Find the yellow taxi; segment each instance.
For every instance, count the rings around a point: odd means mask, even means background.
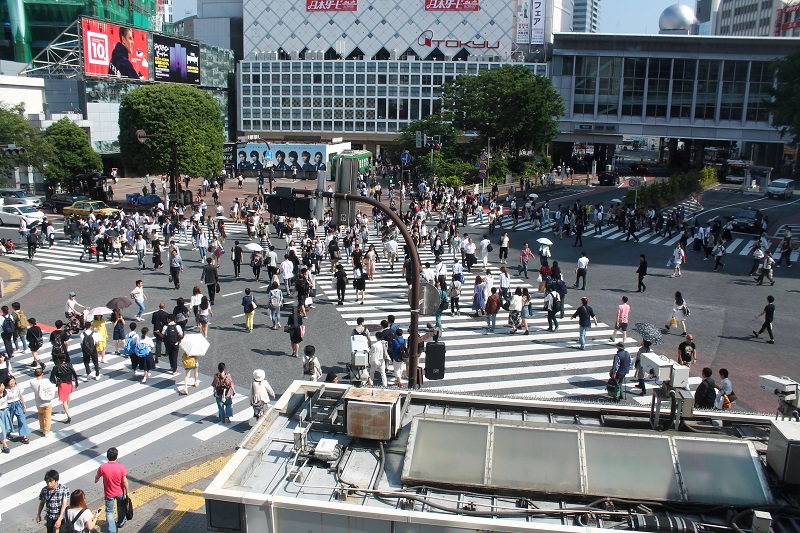
[[[70,206],[64,207],[62,210],[64,216],[76,215],[83,216],[88,216],[91,211],[96,216],[101,216],[110,215],[118,212],[121,210],[110,207],[102,201],[97,201],[87,200],[85,201],[76,201]]]

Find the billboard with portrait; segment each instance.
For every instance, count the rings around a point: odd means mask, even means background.
[[[241,170],[259,170],[263,168],[271,168],[284,171],[293,170],[315,171],[327,170],[328,146],[321,144],[283,144],[249,143],[243,148],[239,148],[236,160],[236,169]]]
[[[174,38],[163,35],[153,34],[153,81],[194,84],[200,85],[200,48],[198,43]]]
[[[84,73],[88,76],[97,76],[147,80],[150,78],[148,51],[148,33],[141,30],[97,20],[81,18],[82,30],[84,65]]]

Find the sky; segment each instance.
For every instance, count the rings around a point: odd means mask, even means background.
[[[601,6],[599,26],[599,33],[658,34],[658,18],[665,9],[679,0],[601,0]],[[685,3],[694,9],[694,2],[685,0],[680,3]]]
[[[601,9],[599,31],[605,33],[652,34],[658,33],[658,19],[662,11],[678,0],[601,0]],[[196,12],[197,0],[174,0],[174,20],[179,20]],[[695,2],[688,0],[682,1],[693,8]]]

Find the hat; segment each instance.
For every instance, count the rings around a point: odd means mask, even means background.
[[[74,292],[69,292],[68,296],[71,297],[75,297],[76,295],[76,293]]]
[[[311,356],[315,355],[315,348],[313,345],[309,345],[304,348],[304,352],[306,356]]]
[[[581,300],[582,303],[588,303],[588,297],[582,297]]]
[[[265,374],[264,370],[260,369],[256,369],[253,373],[253,380],[257,382],[263,381],[265,378]]]

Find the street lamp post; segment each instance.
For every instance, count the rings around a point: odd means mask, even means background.
[[[136,131],[136,135],[137,139],[140,143],[144,143],[149,138],[165,137],[170,140],[172,152],[172,170],[170,180],[170,190],[178,194],[181,192],[181,188],[180,179],[178,173],[179,169],[178,162],[178,147],[177,138],[170,134],[148,134],[143,130],[141,129]]]
[[[491,154],[490,150],[491,144],[491,140],[495,140],[497,138],[495,137],[488,137],[487,140],[487,150],[486,173],[486,181],[490,180],[489,179],[489,165]],[[485,193],[485,184],[482,184],[482,191],[484,195]]]

